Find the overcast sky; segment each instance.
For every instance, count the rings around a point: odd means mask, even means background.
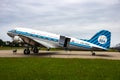
[[[112,35],[112,46],[113,46],[118,43],[120,43],[120,0],[0,0],[0,39],[7,40],[11,40],[11,38],[10,37],[6,35],[7,31],[16,27],[20,27],[31,28],[44,31],[48,31],[53,33],[65,35],[75,37],[81,39],[89,39],[97,32],[103,29],[111,31]]]

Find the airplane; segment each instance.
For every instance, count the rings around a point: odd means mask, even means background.
[[[21,28],[16,28],[11,30],[7,32],[8,36],[12,37],[13,41],[18,42],[24,42],[24,44],[28,44],[30,46],[24,49],[24,54],[30,54],[31,52],[30,48],[29,47],[31,46],[33,53],[38,53],[39,51],[38,47],[44,47],[48,49],[49,51],[52,48],[62,48],[68,50],[76,49],[89,50],[92,52],[92,55],[96,55],[95,54],[94,50],[108,50],[110,46],[111,40],[111,32],[110,32],[107,30],[102,30],[95,34],[92,38],[88,40],[84,39],[79,39],[75,38],[62,35],[56,34],[51,33],[37,30],[35,30],[27,28],[23,28],[19,27]]]

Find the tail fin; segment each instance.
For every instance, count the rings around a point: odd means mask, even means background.
[[[111,37],[111,32],[110,32],[106,30],[101,30],[101,31],[95,34],[89,41],[89,42],[100,46],[106,48],[106,49],[110,47]]]

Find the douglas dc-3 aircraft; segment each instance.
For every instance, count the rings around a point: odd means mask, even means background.
[[[23,28],[15,28],[15,29],[8,31],[7,35],[8,34],[11,38],[12,37],[14,41],[19,42],[25,42],[23,43],[27,44],[32,47],[33,54],[34,53],[38,53],[39,51],[38,47],[45,47],[49,50],[51,48],[62,48],[70,50],[73,49],[81,49],[88,50],[92,51],[92,55],[96,55],[95,54],[94,50],[98,49],[99,50],[108,50],[108,49],[110,46],[111,36],[111,32],[110,32],[106,30],[102,30],[94,35],[91,39],[88,40],[84,39],[78,39],[71,37],[60,35],[55,34],[41,31],[31,29]],[[30,51],[29,47],[25,49],[24,50],[24,54],[30,54],[31,49]]]

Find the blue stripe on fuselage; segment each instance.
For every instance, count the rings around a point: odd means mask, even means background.
[[[74,42],[70,42],[70,45],[81,47],[85,48],[89,48],[87,49],[91,48],[91,47],[87,45],[79,44]]]
[[[48,37],[39,35],[26,32],[17,31],[16,29],[16,33],[22,35],[26,36],[30,36],[38,38],[44,39],[56,42],[58,42],[58,39]]]

